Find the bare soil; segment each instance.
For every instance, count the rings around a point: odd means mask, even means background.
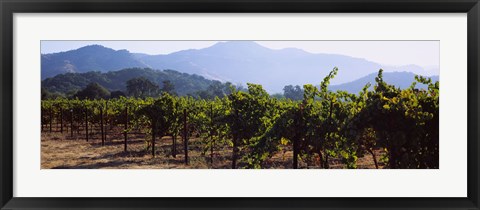
[[[104,146],[102,146],[100,134],[91,135],[88,142],[86,141],[85,134],[74,132],[73,138],[69,132],[62,133],[43,131],[41,137],[41,168],[44,169],[182,169],[186,168],[201,169],[227,169],[231,168],[231,164],[232,148],[227,145],[216,145],[212,162],[210,150],[204,152],[200,139],[194,138],[189,140],[189,149],[188,153],[189,159],[189,164],[185,165],[184,158],[183,142],[180,137],[177,139],[176,156],[172,157],[172,137],[157,138],[155,158],[151,155],[151,150],[147,150],[147,144],[145,140],[145,134],[130,134],[128,140],[128,149],[124,152],[124,138],[120,131],[111,132],[107,135],[107,139]],[[265,168],[276,169],[292,168],[292,153],[290,148],[284,148],[283,150],[276,153],[266,162]],[[364,169],[375,169],[374,161],[370,154],[366,154],[357,160],[357,168]],[[317,156],[309,160],[299,159],[299,168],[319,168],[319,161]],[[331,168],[337,169],[346,167],[338,158],[330,158],[329,163]],[[384,164],[379,161],[382,151],[376,150],[376,157],[379,162],[380,168],[384,168]],[[246,165],[239,160],[238,168],[242,168]]]

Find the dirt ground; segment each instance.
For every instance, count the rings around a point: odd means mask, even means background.
[[[217,145],[214,151],[213,162],[211,161],[210,150],[206,151],[203,155],[203,147],[198,139],[189,139],[189,165],[184,165],[183,142],[180,137],[177,140],[177,153],[176,157],[172,157],[172,137],[157,138],[156,145],[156,154],[154,158],[151,154],[151,150],[146,151],[145,135],[140,134],[134,135],[129,135],[128,142],[128,151],[124,152],[124,138],[122,134],[108,134],[107,139],[104,146],[101,145],[101,135],[91,135],[87,143],[84,134],[74,132],[73,139],[68,132],[61,133],[59,132],[51,132],[46,131],[41,133],[41,169],[174,169],[190,168],[199,169],[227,169],[231,168],[231,161],[232,149],[226,145]],[[292,168],[292,150],[287,148],[283,151],[278,152],[266,162],[267,168],[275,169]],[[375,169],[374,162],[370,154],[360,157],[357,162],[357,167],[363,169],[370,168]],[[299,159],[299,168],[318,168],[318,161],[312,160],[307,161]],[[342,164],[340,159],[330,158],[329,162],[331,168],[345,168],[344,164]],[[246,164],[240,161],[237,168],[242,168]],[[379,161],[381,151],[376,151],[376,156]],[[385,165],[379,162],[380,169]]]

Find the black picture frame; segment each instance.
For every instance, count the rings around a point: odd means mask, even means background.
[[[335,0],[207,0],[54,0],[0,0],[1,18],[1,40],[0,45],[1,49],[0,116],[1,120],[0,133],[1,138],[0,149],[1,164],[0,169],[0,203],[1,209],[160,209],[375,209],[479,209],[479,123],[479,63],[480,58],[479,35],[480,5],[478,0]],[[147,13],[184,13],[188,12],[199,13],[203,12],[252,13],[264,12],[269,13],[287,12],[292,13],[344,13],[467,13],[468,23],[468,176],[468,196],[464,198],[304,198],[23,198],[13,197],[13,182],[15,178],[13,174],[13,112],[15,108],[13,101],[13,13],[124,13],[124,12]]]

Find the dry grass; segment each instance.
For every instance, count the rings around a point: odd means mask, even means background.
[[[156,141],[156,154],[154,158],[151,154],[151,151],[146,151],[145,136],[140,134],[136,135],[129,135],[128,144],[128,151],[124,152],[124,146],[123,135],[119,134],[115,135],[109,134],[104,146],[101,145],[100,135],[92,135],[87,143],[84,135],[75,133],[73,138],[70,137],[70,133],[64,132],[63,134],[59,132],[43,132],[41,139],[41,168],[44,169],[180,169],[184,168],[205,169],[211,168],[220,169],[226,169],[231,168],[231,164],[232,148],[225,145],[218,145],[214,152],[213,165],[211,164],[210,151],[202,155],[203,147],[198,139],[193,139],[189,140],[189,165],[184,165],[183,142],[179,137],[177,143],[177,153],[176,157],[172,157],[172,137],[165,137]],[[283,150],[277,153],[265,163],[267,168],[277,169],[292,168],[292,152],[288,147]],[[367,154],[365,156],[358,159],[357,164],[358,168],[376,168],[371,155]],[[299,160],[299,168],[318,168],[319,163],[317,158],[312,158],[312,160]],[[340,159],[331,158],[329,161],[331,168],[345,168],[344,164],[342,164]],[[246,163],[238,162],[238,168],[244,167]],[[377,161],[380,157],[380,151],[377,151]],[[382,169],[383,164],[379,165]]]

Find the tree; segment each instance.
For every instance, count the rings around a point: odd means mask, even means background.
[[[126,96],[124,92],[120,91],[112,91],[110,97],[110,98],[114,99],[112,98],[120,98],[121,96],[125,97]]]
[[[273,94],[271,96],[272,98],[281,99],[285,99],[285,98],[284,94],[278,93]]]
[[[173,83],[169,80],[164,80],[163,82],[163,86],[161,90],[163,92],[165,92],[172,95],[175,95],[174,92],[175,87]]]
[[[302,100],[303,98],[303,94],[304,90],[298,85],[294,86],[290,85],[288,85],[283,88],[284,92],[284,97],[295,101]]]
[[[41,98],[42,100],[53,99],[59,98],[63,98],[65,97],[61,94],[56,92],[53,92],[53,93],[48,90],[47,89],[42,87],[41,90]]]
[[[212,99],[216,97],[222,98],[223,97],[226,95],[224,91],[224,89],[222,83],[218,81],[214,81],[214,83],[209,86],[207,90],[211,93],[213,97]]]
[[[41,90],[41,99],[43,100],[50,99],[52,94],[46,89],[42,87]]]
[[[196,92],[197,98],[209,100],[213,100],[216,98],[214,97],[222,98],[231,93],[230,86],[231,88],[232,84],[228,82],[224,84],[218,81],[213,81],[213,83],[208,86],[206,90],[201,90]]]
[[[137,77],[139,78],[134,78],[129,80],[126,82],[127,86],[127,94],[134,97],[138,98],[142,98],[154,96],[158,95],[159,89],[158,85],[143,77]]]
[[[210,100],[214,98],[209,91],[205,90],[200,90],[202,91],[197,91],[196,94],[196,98]]]
[[[80,99],[105,99],[109,98],[110,94],[110,92],[105,88],[97,83],[89,83],[86,88],[78,92],[74,95],[74,97],[78,97]]]

